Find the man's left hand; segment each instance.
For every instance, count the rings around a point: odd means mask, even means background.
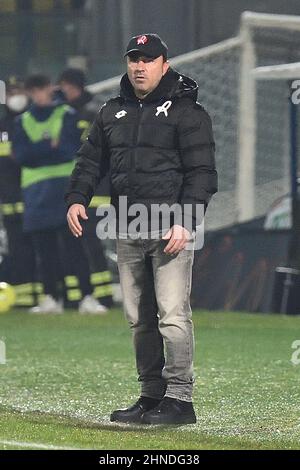
[[[176,254],[178,253],[185,248],[187,242],[191,237],[191,233],[185,228],[179,225],[175,225],[170,228],[170,229],[162,238],[165,240],[169,239],[168,245],[164,248],[164,252],[168,254]]]

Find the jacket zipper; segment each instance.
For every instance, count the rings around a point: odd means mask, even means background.
[[[143,104],[140,99],[139,101],[139,105],[138,112],[137,122],[134,139],[134,146],[135,150],[133,153],[135,156],[138,139],[140,127],[141,118],[143,109]],[[131,165],[132,169],[134,166],[134,165]],[[134,164],[134,161],[130,163],[132,163]]]
[[[134,169],[135,167],[135,160],[137,145],[140,127],[140,123],[143,109],[143,104],[140,99],[139,101],[138,114],[137,119],[134,137],[133,142],[133,150],[131,154],[130,163],[130,169]]]
[[[132,175],[133,171],[135,168],[135,164],[137,149],[137,145],[140,127],[140,123],[143,109],[143,104],[140,99],[139,101],[138,114],[136,123],[136,127],[133,142],[133,147],[131,153],[128,174],[129,190],[131,198],[134,198],[133,189],[134,185],[132,179]]]

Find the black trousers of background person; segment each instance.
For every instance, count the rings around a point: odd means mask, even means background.
[[[68,273],[69,268],[78,279],[80,288],[82,293],[82,297],[92,294],[93,289],[90,282],[90,269],[88,261],[81,239],[74,237],[71,233],[67,225],[60,227],[41,231],[31,232],[34,250],[37,258],[37,264],[40,277],[43,284],[45,294],[53,296],[57,300],[63,297],[64,287],[64,278]],[[73,265],[66,267],[63,265],[64,253],[68,252],[68,258]]]

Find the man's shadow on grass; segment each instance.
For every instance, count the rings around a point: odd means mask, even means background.
[[[109,417],[105,417],[101,419],[97,419],[93,420],[89,419],[81,418],[64,414],[49,413],[40,411],[24,411],[12,408],[6,408],[7,413],[11,413],[17,417],[27,418],[31,422],[36,424],[41,423],[41,424],[58,425],[68,426],[80,429],[89,429],[122,432],[127,432],[138,431],[143,433],[152,432],[158,432],[166,429],[170,430],[180,428],[184,425],[153,425],[129,423],[110,422]]]

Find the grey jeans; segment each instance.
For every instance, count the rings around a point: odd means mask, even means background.
[[[194,236],[188,243],[191,249],[184,249],[176,255],[167,254],[163,251],[169,240],[155,239],[122,239],[118,235],[117,240],[117,248],[118,266],[125,314],[133,333],[133,338],[139,382],[141,382],[141,395],[160,399],[164,396],[191,401],[194,380],[193,369],[194,338],[190,297],[192,274],[192,268],[194,257]]]

